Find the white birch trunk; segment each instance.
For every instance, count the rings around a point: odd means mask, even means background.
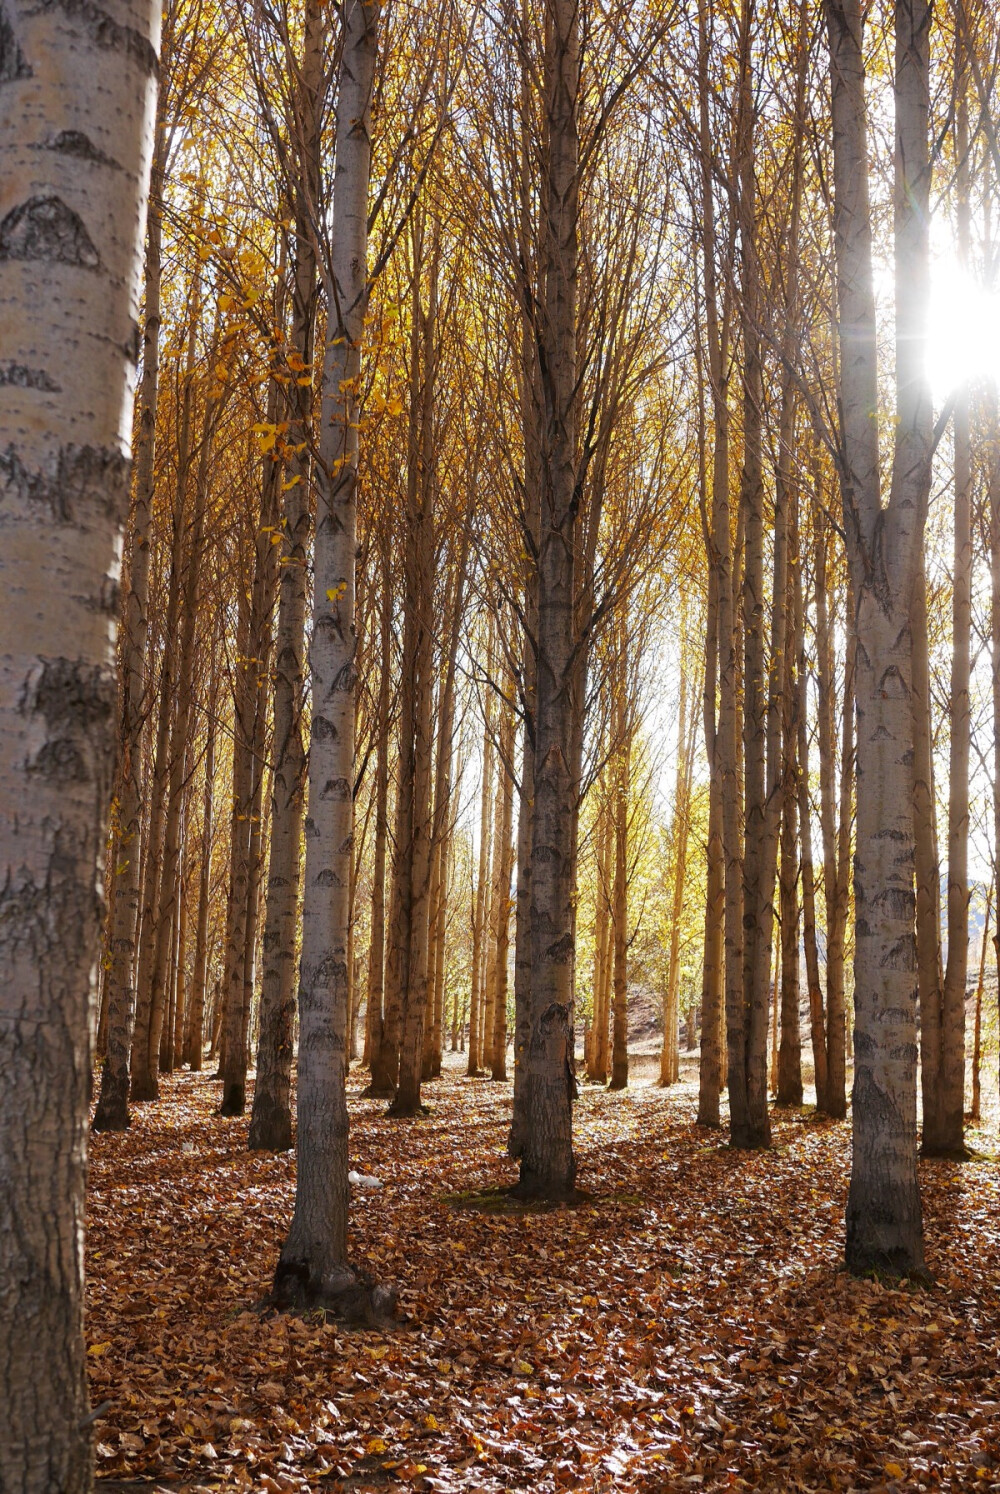
[[[33,5],[14,0],[0,11],[0,304],[4,327],[0,382],[0,1127],[0,1486],[14,1494],[79,1494],[92,1486],[82,1317],[84,1188],[93,1037],[92,990],[100,939],[101,875],[115,754],[116,702],[114,639],[121,532],[128,504],[130,389],[137,353],[143,222],[152,136],[159,8],[124,0],[112,17],[95,6]]]
[[[856,605],[857,788],[855,1006],[852,1175],[847,1211],[846,1263],[855,1272],[878,1268],[903,1273],[924,1267],[916,1142],[916,983],[910,603],[917,570],[930,485],[931,413],[926,367],[929,165],[928,140],[929,6],[900,0],[896,9],[896,417],[892,485],[887,506],[882,506],[878,451],[878,392],[863,56],[863,22],[858,0],[827,0],[834,127],[834,223],[840,321],[842,482],[845,527]]]
[[[274,1295],[279,1304],[328,1303],[347,1314],[368,1317],[391,1306],[393,1295],[381,1287],[369,1292],[347,1264],[348,1186],[348,1116],[345,1091],[349,976],[347,964],[353,817],[356,634],[355,621],[356,504],[361,347],[367,296],[367,214],[371,154],[370,121],[377,52],[379,5],[346,0],[337,110],[334,199],[320,445],[318,457],[312,641],[309,656],[312,691],[302,948],[299,994],[300,1026],[296,1195],[293,1219],[275,1271]]]

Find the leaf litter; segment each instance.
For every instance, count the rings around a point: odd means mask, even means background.
[[[280,1491],[347,1490],[505,1491],[834,1490],[1000,1490],[1000,1185],[996,1160],[921,1163],[930,1288],[848,1277],[840,1268],[849,1162],[849,1127],[774,1111],[775,1148],[763,1154],[730,1153],[719,1134],[695,1127],[692,1089],[637,1088],[617,1096],[585,1086],[574,1117],[583,1204],[531,1212],[465,1206],[516,1179],[505,1151],[511,1088],[448,1071],[426,1090],[433,1113],[416,1123],[385,1119],[384,1104],[360,1099],[361,1077],[350,1079],[351,1166],[385,1186],[352,1194],[351,1257],[399,1288],[403,1321],[391,1333],[348,1329],[334,1322],[260,1312],[294,1200],[294,1155],[246,1152],[247,1123],[216,1116],[218,1086],[202,1074],[164,1077],[160,1102],[134,1107],[131,1131],[92,1138],[88,1209],[88,1359],[95,1424],[98,1476],[112,1489]]]

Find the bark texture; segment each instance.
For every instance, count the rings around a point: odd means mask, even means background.
[[[899,1274],[923,1268],[921,1205],[917,1178],[913,782],[913,739],[910,602],[918,572],[929,491],[932,429],[926,365],[929,177],[929,6],[900,0],[895,13],[896,185],[895,189],[897,398],[892,484],[887,505],[882,506],[878,457],[876,325],[873,288],[862,17],[857,0],[827,0],[834,130],[834,217],[841,374],[842,489],[847,547],[856,604],[857,829],[855,864],[856,934],[852,1172],[847,1211],[846,1264],[856,1272],[879,1267]]]
[[[146,191],[151,154],[159,9],[126,0],[113,21],[90,8],[34,6],[15,0],[3,9],[5,65],[0,72],[0,298],[5,376],[0,383],[0,1018],[0,1487],[15,1494],[86,1494],[92,1479],[82,1317],[84,1190],[95,1010],[92,999],[101,924],[101,874],[115,759],[116,699],[114,644],[121,531],[128,507],[130,392],[139,348],[138,313]]]
[[[576,463],[579,140],[577,114],[580,79],[580,17],[576,0],[553,0],[547,11],[545,74],[546,137],[543,173],[542,285],[538,347],[543,410],[541,452],[541,515],[537,564],[538,614],[531,892],[531,1025],[526,1064],[526,1116],[518,1189],[523,1195],[562,1198],[574,1193],[576,1165],[572,1144],[573,1056],[573,885],[575,808],[573,733],[575,555],[578,508]]]
[[[358,411],[363,323],[367,300],[367,213],[371,156],[370,121],[376,66],[379,5],[347,4],[336,114],[335,201],[330,268],[330,314],[324,358],[322,421],[318,461],[312,640],[310,654],[312,697],[301,969],[299,992],[300,1030],[296,1192],[293,1218],[275,1270],[274,1298],[280,1304],[328,1303],[350,1315],[376,1315],[392,1308],[392,1292],[371,1285],[348,1265],[348,1117],[345,1086],[349,982],[347,963],[352,843],[356,669],[355,584]]]

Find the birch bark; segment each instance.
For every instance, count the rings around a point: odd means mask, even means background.
[[[265,908],[260,1020],[255,1088],[248,1143],[252,1149],[284,1150],[291,1146],[291,1084],[301,847],[306,771],[303,713],[305,677],[305,621],[307,602],[307,549],[311,525],[309,490],[312,476],[313,386],[295,383],[285,488],[275,655],[271,832]],[[314,245],[319,213],[321,107],[325,30],[322,7],[310,2],[306,8],[302,60],[298,78],[295,136],[297,171],[294,194],[295,252],[290,346],[299,366],[313,370],[317,269]]]
[[[882,505],[878,445],[878,386],[863,50],[863,20],[858,0],[827,0],[834,134],[834,232],[838,285],[843,506],[856,609],[857,827],[855,862],[856,934],[852,1171],[847,1210],[846,1264],[856,1272],[879,1267],[899,1274],[923,1268],[922,1223],[917,1174],[912,690],[910,604],[918,571],[931,476],[932,420],[925,364],[929,258],[929,4],[898,0],[895,12],[896,181],[895,186],[896,306],[896,415],[892,479],[888,502]]]
[[[4,327],[0,386],[0,1097],[0,1487],[22,1494],[86,1494],[92,1478],[83,1334],[84,1190],[94,1022],[93,993],[101,920],[100,878],[115,760],[116,702],[114,641],[121,534],[128,506],[131,390],[139,348],[138,312],[145,208],[152,143],[159,8],[124,0],[113,17],[94,7],[4,0],[0,96],[0,305]]]
[[[281,1304],[328,1302],[344,1313],[369,1318],[392,1307],[393,1293],[369,1286],[347,1265],[348,1187],[348,1116],[346,1099],[349,891],[352,852],[356,645],[355,620],[356,505],[361,348],[367,296],[367,221],[371,150],[371,107],[376,68],[379,15],[378,1],[346,0],[336,117],[335,180],[320,446],[318,455],[312,639],[309,658],[312,692],[301,971],[299,993],[300,1029],[296,1192],[293,1219],[276,1268],[273,1296]]]

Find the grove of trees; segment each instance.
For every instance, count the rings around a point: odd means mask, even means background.
[[[524,1207],[574,1206],[589,1196],[573,1142],[580,1084],[630,1086],[630,1009],[655,1013],[658,1084],[670,1093],[697,1060],[697,1124],[739,1153],[768,1151],[776,1101],[851,1126],[844,1260],[849,1272],[928,1282],[918,1158],[968,1158],[967,1123],[979,1123],[991,1027],[983,1005],[1000,828],[1000,464],[998,27],[992,6],[930,0],[729,0],[166,0],[166,5],[0,2],[0,1253],[0,1492],[73,1494],[91,1487],[93,1425],[85,1382],[83,1227],[88,1133],[120,1133],[163,1100],[177,1070],[216,1076],[215,1105],[260,1154],[296,1150],[295,1192],[268,1305],[389,1329],[398,1289],[350,1248],[349,1069],[400,1128],[421,1122],[446,1069],[509,1086],[509,1196]]]

